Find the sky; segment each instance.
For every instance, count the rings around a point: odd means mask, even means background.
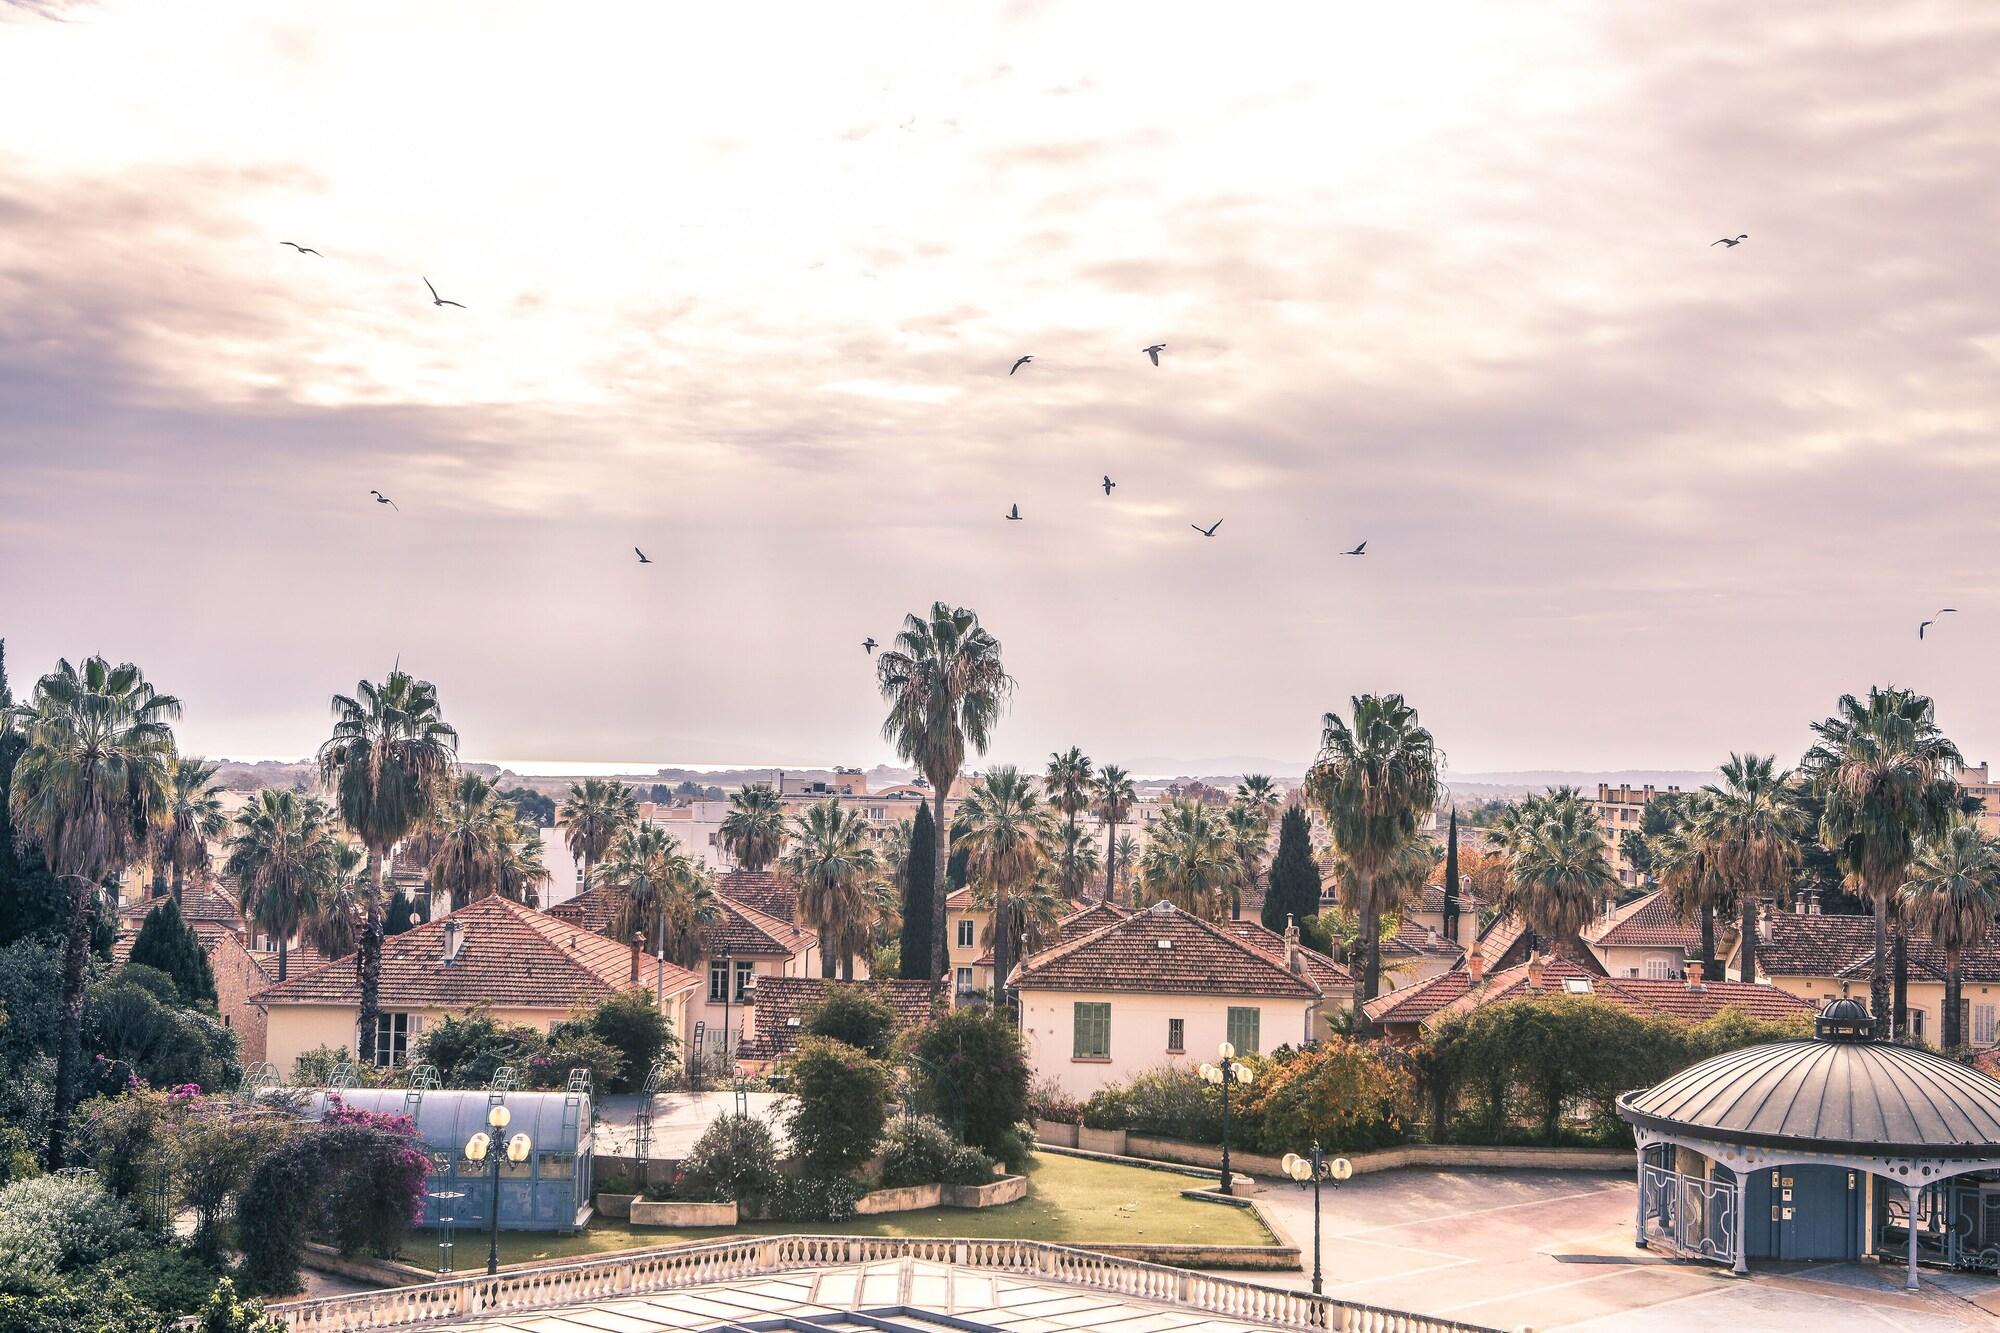
[[[864,638],[941,599],[977,610],[1019,685],[991,758],[1030,764],[1067,745],[1141,770],[1311,758],[1323,713],[1358,692],[1403,692],[1457,769],[1713,768],[1732,749],[1798,754],[1840,694],[1887,682],[1923,689],[1974,762],[2000,747],[1989,665],[2000,648],[1995,506],[2000,487],[2000,7],[1973,3],[1671,0],[1513,5],[923,4],[599,7],[408,3],[368,9],[1,0],[0,251],[0,626],[17,692],[61,656],[132,660],[184,703],[183,748],[240,758],[301,756],[328,733],[327,698],[397,663],[435,682],[469,759],[869,765],[890,756]]]

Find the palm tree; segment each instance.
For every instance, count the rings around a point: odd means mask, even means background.
[[[330,960],[353,956],[358,978],[361,974],[362,957],[357,948],[372,887],[369,875],[369,856],[365,846],[342,837],[333,844],[325,874],[303,920],[300,936],[302,942]]]
[[[1940,1037],[1944,1050],[1953,1051],[1964,1045],[1961,955],[1986,941],[2000,911],[2000,842],[1984,834],[1974,819],[1961,817],[1941,836],[1926,840],[1918,849],[1899,895],[1905,918],[1928,935],[1946,957],[1945,995]]]
[[[592,883],[592,867],[604,858],[621,833],[638,819],[636,795],[625,784],[598,778],[588,778],[579,783],[572,783],[558,812],[558,820],[564,826],[566,843],[573,858],[581,867],[582,891],[588,891]]]
[[[1756,980],[1757,919],[1760,902],[1782,903],[1800,858],[1800,840],[1805,831],[1804,818],[1795,801],[1789,771],[1776,771],[1775,756],[1732,755],[1722,769],[1723,784],[1704,787],[1708,799],[1698,828],[1701,839],[1713,847],[1717,870],[1736,896],[1740,913],[1740,981],[1750,983]]]
[[[510,805],[503,808],[497,827],[494,891],[508,899],[532,907],[539,907],[540,889],[551,878],[543,858],[543,844],[536,826],[523,822],[517,810]]]
[[[389,854],[397,842],[425,824],[438,807],[455,758],[458,734],[441,719],[435,686],[396,669],[379,685],[363,679],[355,697],[336,695],[331,702],[335,721],[332,737],[319,748],[319,779],[331,790],[343,820],[368,849],[368,882],[362,899],[357,964],[360,980],[357,1051],[362,1065],[375,1064],[384,884]]]
[[[209,843],[222,837],[229,827],[218,786],[212,781],[220,766],[196,757],[175,755],[167,760],[166,810],[155,834],[155,862],[170,870],[172,895],[178,904],[183,900],[184,875],[190,871],[205,879],[210,869]]]
[[[1261,813],[1267,831],[1280,813],[1283,805],[1283,795],[1275,782],[1270,776],[1262,774],[1248,774],[1240,781],[1235,791],[1235,801]]]
[[[1834,715],[1812,726],[1818,739],[1804,757],[1800,768],[1825,802],[1819,837],[1873,903],[1876,935],[1871,998],[1878,1033],[1905,1031],[1906,1016],[1900,1003],[1890,1018],[1888,925],[1892,894],[1901,886],[1922,840],[1944,835],[1956,810],[1957,786],[1953,776],[1963,756],[1937,726],[1930,698],[1896,687],[1871,687],[1865,701],[1842,695]]]
[[[1225,809],[1224,819],[1228,829],[1231,845],[1240,867],[1239,881],[1230,891],[1231,919],[1240,919],[1242,899],[1255,892],[1269,833],[1269,815],[1260,809],[1239,799]]]
[[[494,785],[478,773],[468,770],[461,772],[448,800],[433,815],[426,830],[435,842],[425,877],[431,894],[447,896],[452,912],[497,890],[500,873],[502,815],[511,808],[498,798]]]
[[[1059,832],[1060,844],[1053,857],[1062,884],[1082,886],[1086,881],[1094,880],[1102,865],[1096,841],[1091,832],[1072,822],[1064,825]],[[1065,901],[1074,901],[1072,890],[1065,888]]]
[[[1140,860],[1141,883],[1147,902],[1164,899],[1197,916],[1211,920],[1221,918],[1226,895],[1241,875],[1228,827],[1216,808],[1193,799],[1182,798],[1172,801],[1165,807]]]
[[[700,953],[702,933],[722,920],[722,905],[706,873],[670,832],[647,823],[626,827],[612,847],[603,866],[603,885],[619,892],[623,900],[609,932],[617,939],[650,932],[655,950],[678,966],[689,966]]]
[[[1356,1017],[1366,1024],[1361,1005],[1377,996],[1380,983],[1380,919],[1385,906],[1379,882],[1385,868],[1437,802],[1442,761],[1433,737],[1399,694],[1354,696],[1351,724],[1332,711],[1324,715],[1321,753],[1305,778],[1306,797],[1319,809],[1334,846],[1350,867],[1348,907],[1357,915],[1363,967],[1361,992],[1355,1003]]]
[[[798,915],[819,934],[822,978],[833,979],[838,958],[842,979],[853,980],[853,955],[867,950],[873,923],[868,885],[878,872],[878,860],[865,819],[858,811],[844,810],[837,797],[829,797],[793,820],[790,831],[791,848],[783,863],[798,883]]]
[[[974,786],[958,810],[958,821],[963,831],[958,844],[967,851],[970,880],[994,899],[995,1004],[1006,1011],[1005,991],[1016,935],[1012,922],[1013,901],[1025,888],[1048,857],[1049,843],[1057,835],[1050,802],[1046,802],[1030,780],[1012,765],[993,768]]]
[[[1730,896],[1730,885],[1722,873],[1714,847],[1701,832],[1707,817],[1709,797],[1705,791],[1686,792],[1673,802],[1669,827],[1649,838],[1653,857],[1653,872],[1675,917],[1683,923],[1699,923],[1702,972],[1705,979],[1719,979],[1716,960],[1715,914]]]
[[[1009,896],[1010,958],[1024,959],[1050,946],[1055,936],[1057,924],[1072,911],[1072,901],[1064,895],[1052,864],[1044,861],[1026,884]],[[997,894],[987,884],[975,886],[974,904],[981,909],[997,914]],[[993,919],[989,919],[980,939],[983,945],[994,949],[998,960],[997,936]]]
[[[334,868],[334,852],[339,840],[334,812],[320,797],[267,787],[236,815],[224,866],[238,883],[238,904],[249,923],[277,940],[279,983],[287,979],[290,940],[298,934],[315,911]]]
[[[877,660],[878,685],[890,708],[881,734],[895,745],[899,757],[916,764],[932,787],[933,819],[938,832],[933,879],[941,897],[948,882],[949,838],[945,804],[970,746],[975,753],[985,752],[993,725],[1014,684],[1002,666],[1000,642],[980,626],[976,613],[937,601],[926,618],[909,615],[892,648],[882,651]],[[933,914],[931,933],[931,976],[942,979],[947,973],[946,914],[940,906]]]
[[[785,833],[785,821],[778,793],[768,783],[749,784],[730,796],[730,810],[720,825],[720,835],[723,846],[743,869],[755,872],[764,870],[777,860],[782,850]]]
[[[1618,879],[1609,862],[1603,837],[1590,805],[1573,797],[1545,802],[1539,822],[1517,834],[1510,852],[1510,902],[1538,935],[1552,943],[1556,951],[1577,959],[1588,957],[1580,935],[1618,889]]]
[[[1106,847],[1104,900],[1111,901],[1115,882],[1118,878],[1121,859],[1128,863],[1131,859],[1127,849],[1137,847],[1130,838],[1120,839],[1117,827],[1130,819],[1136,800],[1135,788],[1130,776],[1122,767],[1107,764],[1099,770],[1091,786],[1093,812],[1104,822],[1106,830]]]
[[[181,712],[177,699],[157,692],[134,664],[113,665],[94,655],[77,667],[64,660],[36,683],[31,699],[13,714],[27,741],[14,770],[9,804],[18,834],[38,844],[50,868],[68,888],[54,1106],[45,1158],[49,1170],[62,1167],[71,1112],[76,1099],[87,954],[93,914],[104,884],[146,853],[151,826],[166,812],[173,739],[169,722]]]
[[[1140,852],[1139,844],[1131,834],[1120,835],[1107,854],[1107,880],[1115,873],[1117,888],[1124,890],[1129,901]],[[1111,893],[1108,885],[1106,901],[1110,901]]]
[[[1091,805],[1093,770],[1092,761],[1073,745],[1067,752],[1052,752],[1043,777],[1043,787],[1049,805],[1063,816],[1067,825],[1066,848],[1077,844],[1078,816]],[[1062,867],[1063,878],[1062,887],[1067,896],[1074,898],[1078,887],[1077,868],[1073,860],[1066,860]]]

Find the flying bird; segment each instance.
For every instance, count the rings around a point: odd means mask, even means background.
[[[463,309],[467,308],[461,303],[446,300],[438,296],[434,287],[425,276],[426,285],[432,295],[434,306],[443,306],[448,305]]]
[[[1711,243],[1711,248],[1717,245],[1734,248],[1747,238],[1747,234],[1741,234],[1733,238],[1725,237]]]
[[[641,550],[635,546],[634,550],[640,564],[645,564],[653,563],[647,555]]]
[[[1149,346],[1142,351],[1149,356],[1154,366],[1158,367],[1160,363],[1159,353],[1165,349],[1166,344],[1162,343]]]
[[[317,250],[309,247],[305,247],[289,241],[282,241],[281,246],[289,246],[301,254],[309,254],[322,257]]]
[[[1945,607],[1935,613],[1933,619],[1928,619],[1920,623],[1919,632],[1920,641],[1925,639],[1925,632],[1928,627],[1936,622],[1936,617],[1945,614],[1956,613],[1957,608]]]
[[[878,645],[877,641],[870,637],[865,638],[862,645],[867,652],[871,656]]]
[[[1019,510],[1018,502],[1011,506],[1010,511],[1005,517],[1011,521],[1022,521],[1022,516]]]
[[[1352,556],[1361,556],[1365,555],[1366,539],[1352,549],[1342,552],[1342,554]]]
[[[1102,487],[1105,495],[1108,497],[1116,484],[1107,474],[1102,478]]]
[[[1033,361],[1034,357],[1031,355],[1023,355],[1013,365],[1009,372],[1010,377],[1023,366]]]
[[[1194,524],[1189,525],[1194,529],[1206,537],[1212,537],[1223,520],[1218,519],[1215,523],[1206,529]]]
[[[399,508],[394,501],[387,497],[377,490],[371,490],[370,493],[378,504],[386,504],[400,512]]]

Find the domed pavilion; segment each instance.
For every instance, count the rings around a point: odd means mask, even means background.
[[[1853,1261],[1871,1254],[1908,1265],[1907,1286],[1915,1290],[1919,1261],[1989,1269],[2000,1267],[2000,1081],[1927,1051],[1873,1039],[1873,1021],[1860,1002],[1843,998],[1830,1002],[1816,1020],[1814,1038],[1750,1046],[1696,1063],[1649,1089],[1623,1094],[1616,1109],[1636,1133],[1639,1179],[1635,1241],[1642,1247],[1657,1242],[1746,1271],[1749,1259]]]

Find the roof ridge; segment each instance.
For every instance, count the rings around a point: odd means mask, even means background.
[[[811,936],[816,942],[817,934],[803,927],[783,921],[728,893],[718,889],[716,895],[722,902],[742,915],[748,923],[763,931],[772,943],[790,951],[793,947],[793,942],[789,942],[775,932],[783,931],[799,938],[796,942],[803,943],[806,936]]]

